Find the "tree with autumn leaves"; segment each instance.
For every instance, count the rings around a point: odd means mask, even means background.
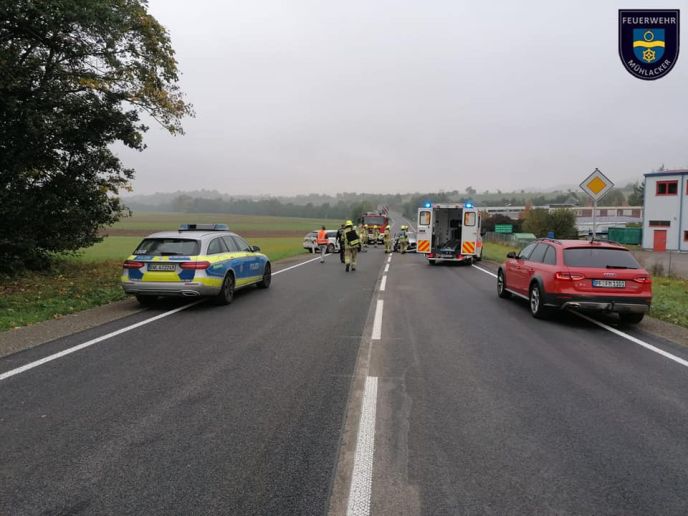
[[[182,134],[181,119],[193,113],[178,86],[178,69],[168,32],[148,11],[146,0],[14,0],[0,4],[0,263],[5,270],[44,265],[52,253],[76,250],[97,242],[99,229],[116,221],[125,209],[118,197],[120,191],[127,188],[134,175],[111,151],[111,145],[118,142],[137,150],[144,150],[143,136],[148,128],[141,119],[154,120],[172,134]]]

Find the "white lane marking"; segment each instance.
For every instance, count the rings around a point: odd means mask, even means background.
[[[205,300],[201,299],[142,321],[88,341],[73,347],[61,351],[25,365],[0,374],[0,381],[19,374],[44,364],[75,352],[103,341],[113,337],[127,332],[187,309],[204,301]]]
[[[382,278],[380,286],[379,291],[385,291],[386,285],[387,277],[385,274]]]
[[[366,379],[357,439],[352,478],[347,510],[347,516],[368,516],[370,512],[370,502],[371,498],[375,431],[378,378],[368,376]]]
[[[388,263],[391,263],[392,255],[390,254],[388,258]]]
[[[571,312],[580,317],[621,337],[639,345],[649,350],[659,354],[684,366],[684,367],[688,367],[688,361],[674,355],[630,335],[579,312],[572,311]]]
[[[320,256],[308,260],[289,267],[282,269],[278,271],[272,272],[273,276],[293,269],[315,261],[320,260]],[[327,254],[326,253],[325,258],[326,258],[331,255]]]
[[[389,270],[390,265],[389,263],[385,265],[384,273],[385,272],[386,274]]]
[[[488,270],[481,267],[475,266],[477,265],[472,264],[472,268],[473,267],[479,270],[496,278],[497,276],[498,275]]]
[[[0,374],[0,381],[1,381],[57,359],[111,338],[148,324],[179,312],[205,301],[201,299],[188,304],[163,313],[153,317],[96,338],[54,354],[48,356],[25,365]],[[320,256],[272,273],[273,276],[281,273],[320,259]]]
[[[382,323],[383,309],[384,305],[384,301],[380,299],[377,302],[376,311],[374,317],[373,327],[372,334],[372,340],[381,340]]]

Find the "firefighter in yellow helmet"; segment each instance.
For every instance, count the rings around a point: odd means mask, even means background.
[[[357,256],[360,246],[360,238],[351,221],[347,220],[345,224],[343,235],[344,248],[345,268],[346,273],[350,270],[355,271],[357,263]]]
[[[402,255],[407,252],[409,240],[408,242],[408,226],[402,224],[401,228],[401,232],[398,239],[399,249]]]
[[[361,242],[362,250],[363,252],[368,246],[368,226],[362,223],[359,227],[359,234]]]
[[[379,233],[379,229],[377,225],[373,225],[372,228],[372,237],[374,245],[376,248],[379,238],[380,234]]]
[[[384,239],[385,253],[392,253],[392,237],[389,225],[387,225],[387,226],[384,233]]]

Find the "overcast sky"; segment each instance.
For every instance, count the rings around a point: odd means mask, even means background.
[[[172,137],[154,125],[145,138],[149,148],[142,153],[120,151],[125,163],[136,168],[135,194],[206,188],[234,194],[287,194],[344,191],[389,192],[464,190],[469,184],[481,191],[553,187],[578,183],[597,166],[620,186],[663,163],[668,167],[688,166],[688,55],[681,55],[673,71],[658,81],[642,81],[631,76],[622,65],[618,53],[618,8],[682,8],[686,24],[688,3],[626,0],[551,1],[369,0],[150,0],[150,12],[169,29],[183,76],[180,82],[198,116],[184,121],[186,136]],[[683,28],[683,54],[688,51]]]

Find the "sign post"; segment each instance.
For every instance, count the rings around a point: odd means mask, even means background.
[[[607,194],[613,187],[614,183],[597,168],[580,184],[580,188],[590,196],[593,201],[593,229],[592,238],[595,239],[596,235],[596,222],[597,202]]]

